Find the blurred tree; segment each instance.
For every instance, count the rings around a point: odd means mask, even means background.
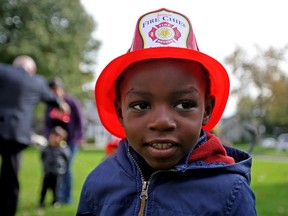
[[[82,99],[88,96],[82,89],[82,84],[93,81],[93,68],[95,65],[95,55],[99,46],[99,42],[91,37],[96,25],[91,16],[86,13],[79,0],[46,0],[42,1],[36,0],[0,0],[0,62],[10,64],[17,55],[24,54],[30,55],[35,59],[38,69],[38,73],[49,79],[55,76],[61,77],[64,81],[66,90],[71,94]]]
[[[275,128],[279,126],[285,126],[288,132],[288,117],[287,113],[288,107],[288,101],[283,97],[288,90],[288,78],[287,51],[288,46],[281,49],[276,49],[271,47],[267,49],[262,49],[256,46],[255,47],[256,53],[252,56],[240,47],[236,47],[233,53],[225,59],[225,61],[231,69],[232,73],[238,82],[237,86],[232,86],[231,94],[236,94],[238,98],[237,114],[243,122],[249,122],[258,128],[265,126],[269,131],[266,132],[273,133]]]
[[[93,98],[93,93],[82,90],[84,84],[94,81],[94,77],[95,57],[100,45],[99,41],[93,39],[92,34],[96,26],[96,24],[91,16],[87,14],[79,0],[0,0],[0,62],[11,64],[13,60],[16,56],[24,54],[32,56],[35,60],[38,68],[38,73],[49,79],[55,76],[61,77],[68,93],[77,97],[82,101],[87,98]],[[38,104],[35,110],[35,124],[34,128],[37,132],[41,131],[45,104]]]

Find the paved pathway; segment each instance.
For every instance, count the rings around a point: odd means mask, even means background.
[[[267,155],[256,155],[258,154],[254,155],[252,153],[252,158],[264,160],[271,161],[287,162],[288,164],[288,156],[283,156]]]

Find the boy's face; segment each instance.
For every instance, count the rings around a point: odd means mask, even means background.
[[[64,138],[63,137],[63,136],[57,133],[51,133],[49,137],[49,145],[51,146],[55,146],[55,147],[60,145]]]
[[[165,59],[155,60],[135,63],[126,70],[120,85],[120,92],[121,97],[120,101],[116,102],[116,107],[119,119],[125,129],[128,141],[134,150],[139,153],[152,168],[157,169],[168,169],[174,166],[189,153],[191,149],[196,143],[199,137],[201,130],[201,126],[206,124],[212,111],[214,103],[214,99],[212,96],[205,100],[206,85],[202,70],[198,63],[173,59]]]

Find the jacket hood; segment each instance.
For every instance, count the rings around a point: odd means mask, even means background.
[[[219,163],[234,164],[235,162],[234,158],[228,155],[224,147],[220,142],[219,138],[215,136],[215,135],[211,133],[207,133],[206,137],[207,141],[195,149],[191,154],[189,158],[189,162],[198,161],[202,161],[208,163]]]
[[[185,169],[193,168],[208,169],[206,168],[220,169],[226,172],[238,173],[245,177],[250,183],[251,179],[251,173],[252,159],[251,155],[244,151],[242,151],[233,147],[223,145],[217,136],[211,133],[207,133],[206,138],[207,138],[205,142],[193,150],[189,157],[189,165]]]

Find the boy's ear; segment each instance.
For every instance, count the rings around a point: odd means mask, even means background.
[[[214,108],[215,102],[215,98],[214,96],[210,96],[206,98],[205,105],[205,110],[203,118],[202,125],[206,125],[209,121],[213,110]]]
[[[118,119],[121,125],[123,126],[123,117],[122,113],[121,104],[119,100],[115,100],[114,103],[115,108]]]

